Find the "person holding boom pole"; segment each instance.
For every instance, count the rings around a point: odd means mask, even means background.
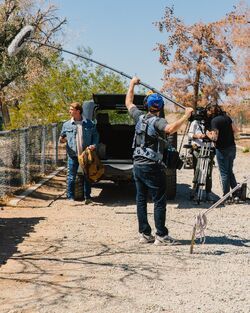
[[[166,207],[167,203],[166,188],[166,179],[165,168],[162,162],[164,146],[162,139],[167,135],[172,134],[178,130],[183,123],[187,121],[193,112],[193,108],[186,108],[185,113],[180,119],[172,123],[168,124],[165,119],[159,117],[161,110],[163,109],[164,103],[162,96],[156,93],[150,94],[146,99],[147,114],[139,110],[133,102],[134,98],[134,90],[135,86],[140,84],[140,79],[137,77],[132,77],[126,96],[125,102],[129,113],[135,122],[135,134],[133,147],[134,151],[133,157],[134,161],[133,172],[136,188],[136,193],[137,215],[139,227],[139,243],[153,243],[156,245],[165,245],[172,244],[176,241],[169,235],[169,231],[165,225],[166,219]],[[149,191],[151,195],[154,203],[154,218],[156,231],[155,238],[152,234],[152,230],[147,217],[147,196]]]

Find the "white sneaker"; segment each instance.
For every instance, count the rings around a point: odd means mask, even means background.
[[[155,237],[151,235],[146,235],[142,233],[140,233],[139,236],[139,243],[142,244],[153,243],[155,241]]]
[[[173,238],[168,235],[163,236],[163,237],[156,235],[155,241],[154,244],[159,246],[164,245],[172,245],[180,243]]]

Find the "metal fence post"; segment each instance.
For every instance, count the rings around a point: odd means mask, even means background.
[[[62,123],[55,123],[53,124],[17,129],[9,131],[0,131],[0,198],[4,197],[6,194],[10,194],[16,191],[20,187],[28,184],[33,180],[37,179],[41,176],[50,171],[51,171],[61,163],[65,164],[65,149],[60,149],[64,152],[59,152],[60,147],[58,140]]]
[[[58,148],[57,131],[57,123],[53,123],[52,126],[52,136],[53,152],[53,162],[55,166],[58,164]]]
[[[11,134],[11,131],[1,131],[0,134],[0,149],[1,153],[0,160],[0,197],[4,196],[8,191],[8,187],[10,183],[9,180],[9,167],[10,169],[9,163],[10,155],[10,151],[8,151],[8,147],[10,147],[10,145],[6,139],[6,138],[10,138]]]
[[[42,126],[42,131],[41,148],[41,174],[44,175],[45,171],[45,151],[46,135],[46,127],[44,126]]]
[[[20,165],[21,179],[22,185],[24,185],[30,182],[30,172],[29,168],[30,164],[29,160],[28,143],[29,139],[28,141],[29,132],[28,134],[28,128],[23,128],[21,129],[20,130]]]

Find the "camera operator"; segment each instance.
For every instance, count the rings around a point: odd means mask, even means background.
[[[192,148],[193,162],[194,174],[194,178],[193,183],[197,178],[197,174],[199,170],[197,167],[198,159],[200,154],[201,148],[206,145],[210,148],[210,159],[207,172],[205,189],[206,191],[206,201],[214,201],[211,193],[212,187],[212,173],[214,154],[213,148],[213,144],[207,136],[206,133],[207,130],[210,129],[209,124],[209,120],[205,108],[201,107],[196,107],[196,114],[192,116],[189,130],[188,134],[188,138],[191,142]],[[197,190],[193,190],[191,195],[191,199],[195,198]]]
[[[232,190],[237,184],[233,170],[233,163],[236,156],[236,148],[235,144],[234,135],[238,132],[237,128],[230,117],[224,112],[222,110],[219,105],[211,103],[206,108],[208,116],[211,118],[211,131],[206,133],[209,138],[215,142],[216,152],[216,156],[221,177],[222,182],[223,196],[229,192],[231,187]],[[235,202],[239,201],[238,200],[237,194],[233,195]],[[230,200],[226,200],[226,203],[230,203]]]

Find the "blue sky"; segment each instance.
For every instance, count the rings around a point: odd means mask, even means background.
[[[167,37],[167,33],[160,33],[152,23],[158,21],[163,17],[165,7],[174,5],[175,16],[179,17],[187,24],[192,24],[199,21],[206,22],[216,21],[224,16],[228,13],[233,10],[233,6],[239,2],[235,0],[52,0],[59,8],[58,14],[62,17],[66,17],[68,22],[65,31],[64,42],[63,47],[77,53],[77,46],[90,47],[93,51],[91,58],[102,63],[110,66],[131,76],[136,75],[144,82],[155,88],[160,89],[162,85],[163,67],[158,61],[158,53],[153,50],[157,42],[164,43]],[[250,5],[250,0],[245,1]]]

